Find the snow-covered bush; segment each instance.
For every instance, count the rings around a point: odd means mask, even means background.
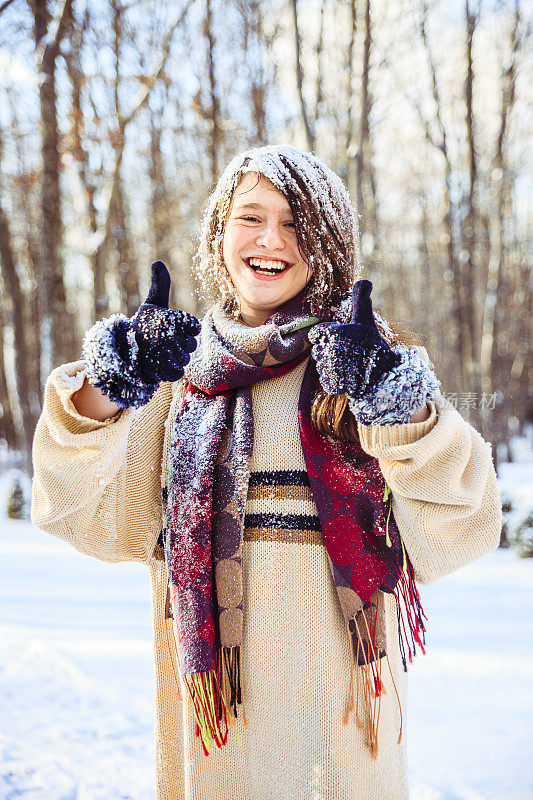
[[[13,519],[29,519],[29,497],[26,477],[17,470],[13,470],[8,477],[5,489],[5,506],[7,517]]]
[[[502,510],[503,516],[500,543],[500,548],[508,548],[511,546],[510,525],[511,518],[510,518],[513,508],[513,498],[511,493],[507,490],[500,490],[500,495],[502,506]]]
[[[529,486],[522,486],[517,488],[512,492],[506,489],[500,491],[503,512],[502,533],[500,547],[513,547],[521,557],[533,557],[533,497]]]
[[[503,513],[502,532],[500,543],[500,547],[512,547],[520,557],[533,557],[533,425],[528,424],[524,426],[524,436],[513,436],[509,441],[509,448],[512,458],[511,462],[500,462],[498,466],[498,481]]]
[[[518,554],[523,557],[533,557],[533,508],[531,508],[526,516],[522,520],[515,532],[515,541]]]

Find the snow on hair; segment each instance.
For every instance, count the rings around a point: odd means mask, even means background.
[[[199,245],[196,258],[205,292],[226,299],[229,309],[238,314],[238,301],[231,279],[223,262],[222,249],[225,226],[235,189],[245,174],[251,172],[267,178],[287,199],[292,211],[300,250],[312,270],[312,277],[308,285],[308,295],[313,313],[337,304],[360,276],[362,268],[358,246],[356,217],[347,191],[339,177],[314,155],[291,146],[270,145],[244,151],[233,158],[221,176],[209,199],[200,230]]]

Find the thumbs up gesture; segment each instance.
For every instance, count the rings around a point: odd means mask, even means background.
[[[335,395],[347,394],[349,406],[357,420],[363,424],[394,424],[408,421],[440,384],[431,370],[424,364],[418,349],[401,345],[391,348],[379,332],[373,313],[371,299],[372,283],[365,279],[355,282],[352,291],[352,320],[346,324],[332,322],[318,324],[310,330],[308,337],[313,346],[311,352],[314,359],[322,387],[327,393]]]
[[[150,290],[145,301],[131,319],[131,327],[135,334],[135,338],[139,348],[138,363],[143,380],[172,381],[178,380],[183,374],[183,367],[190,361],[190,355],[196,348],[195,335],[199,333],[200,324],[196,317],[180,310],[169,310],[170,276],[166,266],[159,260],[151,265],[152,274]]]
[[[316,362],[322,386],[328,393],[337,395],[347,393],[354,397],[359,397],[369,386],[378,383],[382,376],[394,368],[400,360],[380,334],[374,318],[370,296],[373,284],[366,279],[355,282],[352,291],[352,316],[349,324],[323,323],[316,326],[309,332],[309,339],[313,344],[312,355]]]
[[[82,351],[89,381],[100,389],[114,402],[125,408],[142,406],[150,399],[162,381],[175,381],[182,377],[184,369],[197,345],[195,337],[199,332],[201,325],[197,318],[183,311],[169,309],[170,275],[162,261],[155,261],[151,268],[151,286],[146,299],[130,320],[122,314],[116,314],[95,324],[85,335]]]

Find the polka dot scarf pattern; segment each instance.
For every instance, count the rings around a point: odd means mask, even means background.
[[[312,317],[301,299],[296,297],[259,327],[251,328],[230,318],[219,304],[209,311],[203,321],[199,344],[186,370],[188,388],[173,425],[169,455],[170,488],[164,517],[163,538],[180,668],[196,718],[196,732],[207,756],[214,742],[220,748],[226,743],[230,726],[234,727],[240,705],[246,725],[240,667],[243,619],[242,536],[253,441],[252,384],[285,374],[310,355],[307,330],[323,318]],[[359,726],[365,728],[366,741],[374,758],[376,754],[380,696],[384,690],[381,665],[388,664],[383,593],[393,594],[397,600],[399,640],[404,666],[416,651],[415,642],[423,649],[423,615],[411,565],[392,514],[390,493],[376,461],[356,445],[348,445],[320,434],[311,423],[311,406],[320,386],[313,359],[308,360],[299,398],[299,422],[301,441],[313,497],[318,511],[332,575],[347,628],[351,653],[350,693],[344,721],[346,725],[353,710]],[[363,720],[358,713],[362,696]]]

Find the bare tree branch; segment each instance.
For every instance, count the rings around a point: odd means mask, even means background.
[[[163,41],[159,63],[155,68],[151,76],[145,79],[137,94],[131,110],[126,116],[120,116],[118,120],[118,132],[115,163],[113,171],[111,190],[107,206],[107,211],[102,238],[93,255],[93,270],[95,275],[99,276],[98,283],[94,288],[94,296],[95,318],[99,317],[101,310],[101,304],[105,295],[103,279],[105,272],[102,264],[111,233],[113,213],[120,188],[120,173],[125,143],[125,132],[127,127],[147,103],[151,92],[164,70],[169,56],[172,37],[176,29],[183,23],[190,8],[195,0],[189,0],[170,26]]]
[[[291,0],[295,46],[295,60],[297,89],[302,118],[306,137],[307,147],[311,152],[314,149],[315,137],[311,127],[303,93],[303,72],[301,62],[301,39],[299,29],[298,21],[297,0]]]
[[[346,139],[346,150],[348,151],[352,144],[353,130],[353,109],[352,105],[355,47],[357,28],[357,9],[356,0],[350,0],[349,4],[350,8],[350,38],[347,50],[347,116]]]
[[[0,14],[10,6],[13,1],[14,0],[5,0],[0,6]]]
[[[439,92],[435,61],[433,55],[427,32],[427,15],[428,11],[427,0],[422,0],[422,13],[419,28],[420,33],[425,50],[431,79],[432,90],[432,94],[435,104],[435,117],[441,136],[441,142],[434,141],[430,130],[429,122],[424,121],[424,126],[426,134],[426,138],[434,144],[437,149],[441,150],[447,162],[448,160],[447,133],[442,120],[441,109],[441,101]],[[421,120],[423,119],[421,110],[419,104],[417,109]]]
[[[143,81],[143,86],[140,87],[133,104],[133,108],[126,117],[122,117],[119,123],[122,133],[127,126],[135,117],[140,110],[146,105],[151,91],[156,83],[159,79],[166,65],[170,51],[171,40],[175,31],[184,21],[187,14],[195,0],[188,0],[184,7],[170,27],[163,41],[161,49],[161,56],[158,65],[152,75]]]
[[[57,56],[62,39],[66,32],[72,21],[72,0],[64,0],[60,14],[49,24],[45,36],[37,43],[36,52],[37,63],[39,72],[44,70],[46,64],[54,61]]]
[[[213,27],[213,16],[211,0],[206,0],[206,10],[204,24],[204,32],[207,42],[207,63],[208,71],[210,103],[207,116],[210,122],[210,126],[208,148],[210,157],[212,182],[214,187],[218,174],[218,152],[220,140],[219,109],[219,99],[217,95],[214,52],[215,48],[215,39]]]
[[[314,118],[315,128],[320,115],[323,98],[323,78],[322,59],[324,35],[324,22],[325,0],[322,0],[321,4],[320,13],[319,33],[315,51],[316,53],[317,74],[316,85]]]

